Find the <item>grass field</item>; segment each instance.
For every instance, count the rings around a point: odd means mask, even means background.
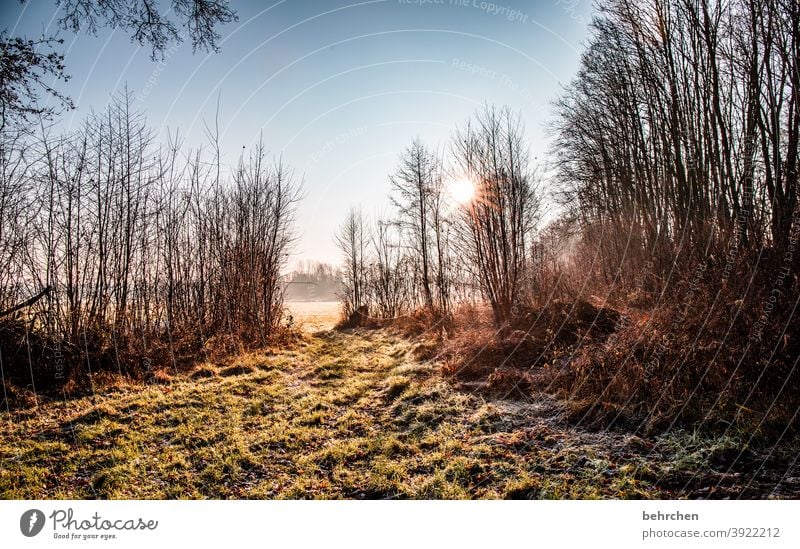
[[[332,329],[339,319],[341,311],[341,303],[337,301],[307,302],[294,301],[286,302],[286,309],[288,314],[292,316],[292,322],[297,324],[303,328],[306,332],[312,332]]]
[[[193,371],[148,385],[118,384],[90,397],[46,404],[34,409],[3,414],[0,441],[0,495],[4,498],[605,498],[796,496],[800,491],[800,479],[782,477],[781,469],[760,468],[770,449],[747,448],[736,438],[710,440],[683,432],[647,439],[620,433],[585,431],[566,422],[563,404],[546,397],[526,401],[496,400],[465,390],[441,375],[439,364],[415,359],[415,343],[387,330],[340,332],[308,330],[300,346],[291,350],[272,349],[242,356],[224,364],[199,364]],[[318,328],[331,324],[331,304],[292,308],[305,327]],[[778,447],[769,457],[788,459]]]

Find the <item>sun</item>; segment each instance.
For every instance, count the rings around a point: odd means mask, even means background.
[[[461,204],[467,203],[473,199],[475,195],[475,187],[472,181],[468,179],[460,179],[452,181],[449,185],[449,192],[452,198],[456,203]]]

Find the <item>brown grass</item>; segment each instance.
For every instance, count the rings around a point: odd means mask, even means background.
[[[618,295],[613,306],[593,296],[573,301],[554,300],[539,307],[521,311],[510,324],[497,328],[491,324],[488,311],[457,312],[448,332],[439,338],[434,334],[420,345],[421,356],[440,359],[444,373],[456,382],[495,395],[523,398],[546,392],[568,401],[572,420],[599,428],[614,426],[639,432],[656,432],[681,426],[724,432],[733,427],[764,438],[786,436],[800,425],[796,412],[800,407],[800,375],[795,367],[800,352],[800,332],[787,311],[777,311],[764,333],[784,334],[777,346],[751,338],[760,304],[767,302],[767,290],[744,292],[733,284],[720,287],[704,282],[691,290],[691,300],[682,304],[677,298],[642,308],[642,296],[634,292],[630,303]]]

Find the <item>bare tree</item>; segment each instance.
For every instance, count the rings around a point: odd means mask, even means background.
[[[474,198],[461,208],[461,233],[460,243],[462,255],[469,259],[473,275],[480,283],[481,290],[491,305],[496,322],[503,323],[512,317],[515,306],[525,300],[522,283],[527,265],[527,246],[538,215],[539,201],[536,191],[535,177],[530,166],[529,153],[524,143],[521,122],[507,108],[499,109],[488,106],[456,134],[453,141],[453,150],[457,169],[472,181],[476,189]]]
[[[0,308],[4,309],[21,300],[19,284],[23,277],[27,253],[31,247],[33,221],[38,214],[38,208],[29,184],[30,172],[29,161],[26,157],[23,136],[9,132],[0,132]]]
[[[126,93],[117,97],[105,111],[91,116],[80,130],[58,136],[43,127],[39,138],[12,138],[10,131],[2,132],[0,163],[0,243],[3,270],[0,274],[0,311],[10,311],[11,334],[34,331],[37,339],[53,346],[69,345],[77,368],[113,368],[139,375],[153,345],[166,344],[174,360],[178,337],[185,352],[200,352],[208,338],[221,334],[241,344],[265,344],[279,326],[283,310],[283,286],[281,279],[294,238],[294,212],[301,193],[289,169],[279,161],[271,161],[260,142],[246,158],[244,154],[229,180],[221,179],[218,154],[207,160],[202,150],[186,151],[176,133],[164,147],[157,146],[143,114],[132,109],[132,96]],[[14,368],[15,372],[39,372],[38,367]],[[14,358],[35,361],[33,354]]]
[[[374,251],[374,261],[371,266],[367,284],[374,303],[375,315],[385,319],[392,319],[407,311],[410,307],[410,295],[414,289],[409,288],[410,272],[409,259],[403,251],[404,247],[401,240],[401,233],[397,223],[378,220],[373,231],[372,244]]]
[[[395,174],[390,178],[395,194],[392,199],[399,212],[400,221],[410,236],[410,247],[418,252],[415,255],[422,292],[424,306],[430,310],[434,309],[433,278],[431,262],[432,234],[430,223],[432,201],[440,170],[436,157],[428,151],[419,140],[415,140],[401,157],[400,165]]]
[[[367,279],[369,234],[361,210],[353,208],[349,212],[334,239],[343,256],[343,285],[342,298],[345,316],[363,312],[365,307],[368,311],[367,290]]]
[[[168,8],[152,0],[135,0],[123,2],[96,0],[63,0],[59,2],[64,15],[58,21],[63,28],[78,32],[84,29],[93,34],[98,28],[108,26],[119,28],[129,33],[134,40],[143,46],[152,46],[153,57],[164,52],[171,42],[182,42],[186,33],[191,39],[193,48],[216,51],[220,36],[216,30],[217,25],[236,21],[236,15],[226,0],[170,0]]]
[[[746,251],[766,245],[784,251],[789,243],[793,214],[797,208],[797,173],[800,120],[798,113],[798,50],[800,11],[797,2],[780,0],[738,0],[731,2],[681,0],[677,2],[611,0],[601,3],[601,16],[592,25],[594,34],[577,77],[560,100],[555,124],[556,154],[566,202],[585,226],[603,229],[601,268],[607,278],[624,265],[629,274],[652,259],[653,268],[665,279],[676,262],[687,263],[723,258],[732,265],[746,262]]]

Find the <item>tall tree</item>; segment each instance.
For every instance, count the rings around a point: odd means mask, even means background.
[[[471,181],[476,188],[474,198],[461,208],[462,220],[462,249],[464,257],[468,258],[482,291],[492,307],[496,323],[502,324],[513,316],[515,306],[525,300],[523,280],[527,263],[527,247],[539,213],[540,200],[537,194],[535,177],[530,164],[530,154],[523,140],[523,129],[518,117],[506,108],[499,109],[487,106],[457,133],[453,140],[453,148],[457,169]]]
[[[342,299],[344,304],[346,316],[359,312],[364,306],[368,306],[367,297],[367,259],[369,240],[368,230],[361,209],[352,208],[349,212],[334,238],[336,243],[343,255],[343,284]]]

